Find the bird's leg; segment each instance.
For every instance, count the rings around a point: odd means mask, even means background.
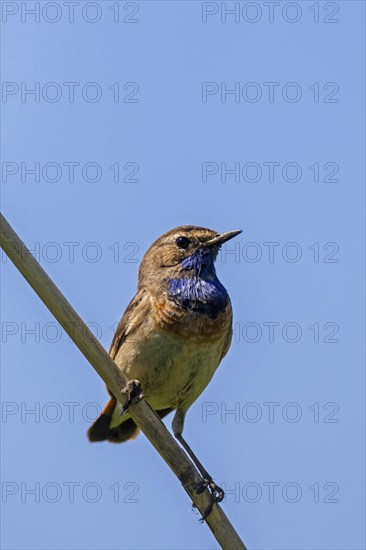
[[[122,393],[126,394],[127,398],[125,403],[121,408],[121,414],[127,411],[127,410],[131,404],[135,404],[143,398],[142,388],[140,382],[137,380],[130,380],[122,390]]]
[[[210,489],[212,496],[211,502],[204,514],[202,520],[206,518],[212,510],[214,502],[222,502],[225,493],[214,481],[197,457],[183,437],[182,434],[184,422],[184,417],[185,413],[178,409],[174,417],[172,425],[173,433],[193,462],[201,475],[203,479],[203,484],[198,490],[198,492],[202,492],[207,487]]]
[[[219,486],[215,484],[212,478],[199,460],[181,434],[177,434],[176,437],[187,453],[190,457],[200,473],[202,475],[205,486],[209,487],[217,502],[221,502],[224,497],[224,492]]]

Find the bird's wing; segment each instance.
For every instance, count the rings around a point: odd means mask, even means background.
[[[100,415],[88,430],[88,436],[90,441],[101,441],[107,439],[114,442],[120,442],[136,436],[139,431],[137,427],[129,417],[128,413],[122,416],[120,406],[117,406],[117,400],[109,388],[106,386],[110,399]],[[150,294],[144,290],[139,290],[135,296],[129,304],[120,321],[113,337],[109,352],[112,359],[116,358],[118,352],[126,339],[134,335],[138,331],[149,316],[151,305]],[[120,424],[124,424],[121,428],[116,429]]]
[[[125,311],[118,325],[115,333],[113,337],[109,352],[110,356],[114,359],[127,337],[132,336],[147,319],[151,306],[149,293],[145,290],[139,290],[131,301]]]

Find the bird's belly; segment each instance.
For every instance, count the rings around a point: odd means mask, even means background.
[[[208,384],[219,364],[222,352],[222,347],[221,342],[217,342],[210,345],[205,345],[201,343],[194,343],[185,345],[182,347],[177,346],[174,354],[169,354],[169,358],[168,363],[165,368],[157,365],[157,375],[155,383],[147,393],[147,399],[151,403],[152,407],[156,409],[170,407],[187,409],[199,396]]]
[[[140,343],[126,342],[121,348],[121,352],[116,358],[117,363],[129,379],[136,379],[140,381],[145,398],[154,409],[175,408],[180,407],[186,409],[197,399],[209,382],[220,362],[222,355],[224,343],[224,339],[220,338],[206,342],[202,341],[190,341],[173,334],[162,331],[157,331],[152,333],[148,339]]]

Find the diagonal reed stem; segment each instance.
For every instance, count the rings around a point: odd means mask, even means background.
[[[123,405],[125,397],[120,390],[126,385],[127,379],[82,320],[27,248],[3,216],[0,214],[0,244],[7,255],[93,367]],[[196,506],[203,515],[210,502],[210,494],[207,489],[199,495],[196,490],[200,484],[201,478],[196,469],[184,451],[180,448],[158,416],[150,407],[146,401],[142,400],[131,408],[130,415],[177,477]],[[205,520],[220,546],[225,550],[247,550],[244,544],[220,506],[215,504],[212,511]]]

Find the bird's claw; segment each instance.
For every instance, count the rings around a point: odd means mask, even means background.
[[[127,398],[125,403],[121,409],[121,415],[127,410],[130,405],[139,402],[143,398],[143,394],[141,385],[138,380],[130,380],[122,390],[122,393],[126,394]]]
[[[206,480],[208,479],[204,479],[204,482],[206,485],[210,490],[215,502],[221,502],[224,498],[225,494],[222,488],[217,485],[212,479]]]
[[[208,479],[204,477],[201,483],[196,490],[198,494],[202,494],[207,487],[210,491],[211,495],[210,502],[205,511],[203,515],[200,519],[201,522],[205,521],[208,516],[211,512],[215,503],[220,503],[223,499],[225,494],[221,487],[220,487],[210,478]]]

